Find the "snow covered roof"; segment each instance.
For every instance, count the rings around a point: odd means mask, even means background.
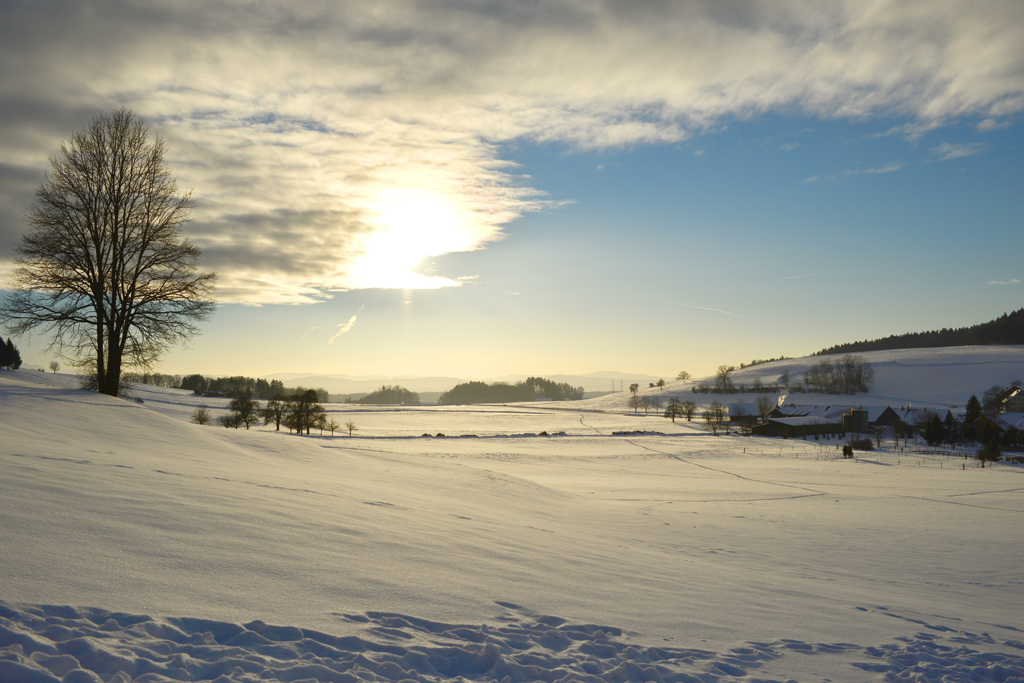
[[[896,411],[905,424],[912,425],[925,418],[921,417],[927,413],[935,413],[941,420],[945,420],[947,416],[951,414],[951,410],[947,407],[935,406],[927,406],[923,407],[902,407]]]
[[[783,404],[776,409],[786,417],[824,417],[831,406],[824,404],[814,405]]]
[[[840,424],[839,420],[835,420],[821,416],[798,416],[796,417],[791,417],[769,418],[769,422],[792,426],[818,425],[835,424]]]
[[[826,417],[840,423],[843,414],[849,414],[851,410],[863,410],[867,412],[869,422],[876,422],[889,407],[884,405],[869,405],[865,406],[855,405],[834,405],[829,407],[825,414]]]

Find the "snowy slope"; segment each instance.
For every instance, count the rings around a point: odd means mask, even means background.
[[[871,393],[852,396],[828,397],[820,394],[796,395],[787,398],[787,402],[808,403],[856,403],[866,405],[918,405],[962,409],[972,394],[980,396],[993,385],[1008,386],[1015,380],[1024,380],[1024,346],[973,346],[867,352],[857,354],[871,365],[876,376]],[[812,366],[823,360],[835,361],[842,356],[812,356],[763,364],[736,370],[730,376],[734,384],[751,385],[755,379],[761,379],[764,384],[774,384],[786,372],[794,379],[801,377]],[[694,394],[691,388],[702,383],[714,386],[714,376],[668,382],[663,389],[642,386],[638,394],[662,398],[663,404],[673,397],[693,401],[702,406],[714,400],[726,403],[746,401],[753,403],[757,396],[750,394]],[[628,410],[628,391],[578,402],[573,409]]]
[[[168,389],[139,389],[142,405],[67,388],[71,377],[0,371],[0,680],[340,680],[702,680],[1000,680],[1024,676],[1021,520],[1024,516],[1024,468],[904,454],[857,461],[834,459],[834,446],[715,436],[659,418],[509,408],[372,410],[349,413],[362,426],[355,437],[306,437],[190,425],[185,419],[197,399]],[[665,435],[611,436],[612,431],[653,427]],[[425,431],[475,437],[419,437]]]

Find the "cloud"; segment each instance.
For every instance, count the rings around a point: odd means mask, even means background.
[[[976,155],[985,149],[986,145],[982,143],[943,143],[930,149],[931,156],[935,159],[943,161]]]
[[[1005,285],[1020,284],[1021,281],[1016,279],[1011,279],[1004,281],[996,281],[994,280],[987,283],[987,285],[993,286],[994,285]]]
[[[694,309],[720,313],[727,315],[739,317],[744,317],[740,314],[719,309],[718,309],[687,304],[662,299],[662,301],[682,307],[685,307]]]
[[[99,113],[126,104],[167,140],[168,160],[181,185],[195,187],[198,205],[188,231],[220,275],[222,300],[235,302],[316,303],[345,288],[460,286],[458,275],[426,277],[414,272],[420,260],[445,253],[484,249],[504,237],[505,226],[523,214],[554,206],[502,155],[505,142],[545,142],[585,150],[676,143],[722,127],[729,119],[795,111],[818,118],[902,120],[888,132],[916,138],[956,117],[979,117],[982,129],[996,127],[1024,110],[1024,4],[1010,0],[979,4],[916,2],[653,3],[597,2],[494,3],[436,2],[313,3],[243,0],[225,3],[100,0],[89,3],[7,3],[0,33],[0,164],[17,171],[0,175],[0,197],[15,199],[0,212],[0,237],[18,239],[31,191],[60,142]],[[415,221],[419,207],[429,207],[430,225]]]
[[[304,339],[305,338],[311,333],[314,331],[322,329],[322,327],[318,326],[313,326],[312,328],[300,337],[300,339]]]
[[[361,306],[357,313],[352,315],[346,323],[336,325],[340,328],[335,335],[328,340],[328,344],[333,344],[334,340],[350,331],[356,324],[358,314],[362,312],[364,306]]]
[[[862,174],[865,175],[869,175],[884,174],[894,172],[902,168],[903,165],[893,162],[881,167],[868,168],[864,169],[848,169],[844,171],[844,175],[849,176]]]
[[[986,132],[1007,127],[1013,122],[1010,120],[999,120],[992,118],[986,118],[979,123],[977,127],[980,132]]]
[[[818,176],[811,176],[807,178],[806,178],[801,182],[805,183],[810,183],[814,182],[818,180]]]
[[[796,148],[800,146],[800,143],[784,143],[778,148],[782,151],[791,151]]]

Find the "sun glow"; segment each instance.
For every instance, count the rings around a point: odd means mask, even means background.
[[[474,212],[447,199],[424,193],[406,192],[393,192],[384,197],[371,209],[372,223],[377,229],[363,237],[360,244],[362,254],[357,260],[351,272],[353,283],[358,288],[430,289],[461,285],[460,281],[413,271],[425,258],[452,252],[474,250],[497,233],[497,228],[482,222]]]

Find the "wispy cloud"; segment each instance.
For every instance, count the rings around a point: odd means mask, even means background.
[[[349,320],[345,323],[338,325],[339,331],[332,337],[328,341],[329,344],[333,344],[336,339],[341,336],[348,333],[356,324],[358,314],[361,313],[365,306],[361,306],[357,313],[352,315]]]
[[[5,163],[20,169],[19,179],[1,178],[0,195],[17,197],[26,205],[0,209],[0,258],[25,230],[22,218],[49,153],[96,113],[126,104],[168,141],[169,162],[183,186],[194,186],[199,201],[189,233],[206,254],[204,264],[219,272],[221,300],[232,302],[313,303],[350,288],[460,286],[458,275],[416,276],[420,259],[440,254],[483,249],[504,237],[505,227],[522,214],[553,206],[503,155],[504,143],[549,142],[581,150],[678,143],[753,112],[794,111],[821,118],[897,117],[908,121],[887,132],[915,139],[957,117],[977,116],[983,129],[995,127],[1024,111],[1020,34],[1024,11],[1017,0],[982,3],[828,3],[794,0],[761,12],[744,4],[696,3],[624,4],[620,2],[471,3],[461,2],[294,3],[281,0],[227,5],[96,0],[90,3],[6,3],[0,29],[0,143]],[[864,172],[894,172],[894,165]]]
[[[971,156],[978,154],[986,148],[986,144],[975,142],[973,143],[944,143],[930,148],[930,153],[933,159],[942,161]]]
[[[993,280],[988,282],[987,285],[993,286],[994,285],[1007,285],[1020,284],[1021,281],[1016,279],[1011,279],[1004,281],[997,281]]]
[[[796,148],[800,146],[800,143],[786,143],[782,145],[778,148],[783,151],[791,151]]]
[[[893,127],[883,132],[873,134],[872,137],[877,138],[893,136],[902,136],[911,141],[917,141],[927,133],[940,128],[943,124],[943,117],[932,117],[923,121],[915,121]]]
[[[718,309],[671,301],[666,299],[661,300],[677,306],[712,312],[721,313],[727,315],[739,317],[744,317],[740,314],[719,309]]]
[[[300,339],[304,339],[310,334],[314,331],[322,329],[322,327],[318,326],[313,326],[312,328],[300,337]]]
[[[801,182],[806,183],[812,183],[818,180],[818,176],[812,176],[807,178],[806,178]]]
[[[884,174],[894,172],[902,168],[903,164],[891,163],[881,167],[865,169],[859,172],[867,175],[880,174]]]
[[[977,129],[981,132],[986,132],[1007,127],[1012,123],[1012,120],[1006,119],[1001,119],[987,118],[978,123]]]

